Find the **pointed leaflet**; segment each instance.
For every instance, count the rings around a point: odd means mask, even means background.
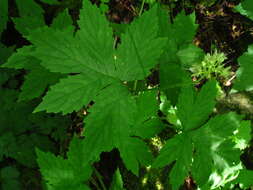
[[[252,45],[248,47],[248,51],[245,53],[238,59],[240,67],[239,68],[236,74],[236,79],[233,87],[237,90],[243,91],[244,90],[248,90],[248,91],[253,89],[253,83],[252,79],[253,71],[253,64],[252,66],[253,60],[253,45]]]
[[[36,150],[38,158],[37,159],[43,178],[46,180],[47,186],[50,190],[74,189],[83,190],[90,189],[83,183],[88,180],[90,176],[92,171],[90,166],[86,164],[85,155],[82,150],[82,141],[74,137],[70,145],[70,149],[69,150],[67,159],[63,159],[62,157],[58,156],[57,157],[51,153],[46,153],[39,150]]]
[[[183,126],[184,130],[189,130],[194,128],[199,127],[207,120],[215,105],[215,100],[217,91],[216,86],[216,82],[212,80],[208,82],[201,88],[200,92],[196,96],[192,87],[191,86],[183,88],[181,93],[179,97],[177,108],[178,108],[177,113],[178,116]]]
[[[84,73],[73,76],[70,76],[66,78],[60,80],[60,82],[50,88],[50,89],[46,95],[43,99],[42,103],[35,109],[35,112],[46,110],[48,112],[55,112],[53,113],[61,112],[64,114],[70,113],[70,112],[79,110],[86,105],[97,95],[99,91],[111,82],[107,77],[98,73],[94,72],[90,72],[87,74]]]
[[[50,85],[55,84],[63,75],[58,73],[54,73],[50,72],[46,69],[40,65],[40,60],[32,56],[31,55],[35,48],[34,46],[25,46],[25,47],[18,49],[17,52],[13,53],[6,63],[1,66],[3,67],[19,69],[24,69],[29,70],[29,73],[25,76],[25,80],[21,88],[23,90],[22,91],[19,96],[19,101],[28,100],[30,100],[38,97],[42,95],[47,87]]]
[[[45,25],[44,18],[43,13],[44,15],[44,10],[41,8],[39,4],[32,0],[28,0],[24,2],[25,1],[20,0],[16,0],[16,2],[20,18],[12,18],[15,24],[15,27],[21,34],[26,35],[30,33],[32,31],[36,29]]]
[[[73,23],[72,19],[68,12],[68,9],[67,9],[65,10],[57,15],[58,16],[54,19],[52,24],[51,27],[60,29],[64,29],[70,27],[72,27],[74,31]]]
[[[66,29],[62,31],[55,29],[46,27],[36,30],[27,37],[36,48],[34,56],[43,61],[41,64],[52,72],[71,73],[79,73],[85,71],[95,71],[102,74],[113,76],[114,71],[113,56],[113,47],[112,30],[109,26],[109,24],[104,15],[101,15],[99,10],[96,6],[92,6],[88,0],[85,0],[83,4],[83,8],[80,13],[79,25],[81,29],[77,33],[75,37],[73,35],[72,29]]]
[[[155,5],[152,9],[146,12],[139,18],[138,18],[131,23],[126,32],[126,34],[122,35],[122,42],[117,50],[116,61],[117,75],[121,80],[125,80],[129,81],[143,79],[150,73],[150,69],[154,67],[157,63],[156,61],[162,53],[166,42],[166,38],[157,38],[158,30],[158,25],[157,8]]]
[[[144,166],[148,166],[152,164],[153,158],[152,154],[149,149],[147,145],[141,140],[136,138],[130,137],[128,138],[122,139],[118,146],[120,153],[121,156],[126,166],[126,168],[133,172],[137,177],[139,174],[139,164],[143,165]]]
[[[42,95],[45,91],[45,90],[49,85],[54,84],[57,82],[62,75],[60,74],[52,73],[47,70],[43,67],[38,64],[38,66],[33,68],[32,71],[25,76],[25,80],[21,88],[22,91],[21,92],[19,95],[19,101],[28,100],[30,100],[38,97]]]
[[[130,95],[127,89],[123,86],[119,84],[113,84],[102,90],[100,94],[95,98],[95,105],[93,105],[89,111],[91,112],[88,116],[85,121],[85,144],[84,148],[87,153],[89,157],[87,159],[92,161],[98,158],[99,154],[103,151],[109,151],[114,148],[118,148],[121,154],[123,160],[129,170],[138,175],[138,163],[142,163],[146,165],[151,162],[152,156],[147,147],[141,140],[134,138],[130,137],[131,132],[131,128],[134,124],[134,116],[137,110],[135,101]],[[144,151],[140,154],[136,153],[141,149],[141,151]]]
[[[192,162],[193,147],[192,143],[191,138],[188,134],[179,134],[181,135],[177,135],[171,139],[168,140],[162,149],[159,155],[153,164],[153,167],[162,167],[168,164],[170,164],[174,161],[177,161],[176,162],[172,169],[170,173],[170,183],[172,184],[173,190],[178,190],[180,186],[188,175],[188,173],[190,170],[190,166]]]

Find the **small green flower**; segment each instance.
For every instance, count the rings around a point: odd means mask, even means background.
[[[192,73],[192,77],[194,77],[198,79],[198,81],[200,81],[204,79],[208,79],[215,78],[218,80],[228,80],[231,75],[231,70],[230,72],[231,67],[224,67],[224,63],[223,65],[224,60],[226,60],[226,57],[224,53],[218,53],[216,50],[213,54],[207,53],[209,54],[205,55],[204,59],[201,63],[195,64],[190,68],[190,69]]]

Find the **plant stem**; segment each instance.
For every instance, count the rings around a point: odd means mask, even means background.
[[[142,0],[142,2],[141,7],[139,13],[139,17],[142,13],[144,8],[145,0]]]
[[[103,190],[107,190],[107,189],[102,179],[102,177],[100,173],[99,173],[95,167],[94,168],[93,167],[95,174],[98,179],[98,180],[101,185]]]
[[[96,187],[97,190],[101,190],[95,179],[92,177],[91,176],[91,180],[90,180],[92,184]]]
[[[138,80],[135,80],[134,83],[133,91],[135,92],[137,88]]]

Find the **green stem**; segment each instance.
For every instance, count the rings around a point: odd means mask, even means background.
[[[95,186],[97,190],[101,190],[95,179],[92,177],[91,176],[90,182]]]
[[[145,0],[142,0],[142,2],[141,7],[139,13],[139,17],[142,13],[144,8]]]
[[[102,177],[100,173],[99,173],[95,167],[93,168],[95,173],[95,174],[98,179],[98,180],[102,187],[102,190],[107,190],[107,189],[102,179]]]
[[[133,91],[135,92],[137,88],[138,80],[135,80],[134,83]]]

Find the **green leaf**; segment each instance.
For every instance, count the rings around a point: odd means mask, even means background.
[[[21,184],[19,180],[20,173],[16,168],[11,166],[7,166],[7,167],[2,168],[0,172],[1,182],[1,186],[3,190],[17,190],[21,189]]]
[[[194,64],[200,63],[204,57],[204,53],[202,49],[199,48],[192,44],[190,44],[185,47],[186,48],[180,49],[177,53],[177,55],[180,61],[184,67],[188,67],[193,65]]]
[[[45,25],[44,18],[43,13],[44,15],[44,10],[33,0],[27,0],[25,3],[21,0],[16,0],[17,7],[19,12],[19,18],[12,18],[13,22],[14,20],[15,27],[23,36],[27,35],[32,31],[36,29]]]
[[[31,67],[30,66],[35,64],[35,65],[39,64],[39,60],[31,56],[30,56],[34,49],[34,46],[25,46],[22,48],[17,49],[17,52],[13,53],[9,58],[5,64],[1,65],[1,67],[11,68],[16,69],[31,69]]]
[[[149,149],[147,145],[141,140],[136,138],[129,138],[122,139],[118,147],[120,151],[121,156],[126,167],[126,168],[130,170],[137,176],[139,175],[139,164],[143,165],[144,166],[148,166],[152,164],[153,158],[152,154]]]
[[[92,160],[94,156],[98,156],[100,152],[105,151],[109,151],[123,143],[124,139],[128,139],[130,135],[130,128],[134,123],[134,114],[136,111],[136,105],[134,101],[131,97],[127,89],[119,84],[115,85],[117,84],[106,87],[95,99],[95,104],[89,109],[90,113],[85,121],[86,127],[85,133],[86,139],[86,149],[89,153],[89,158]],[[100,131],[99,133],[96,131]],[[112,97],[114,98],[107,98]]]
[[[53,113],[61,112],[64,114],[80,110],[84,106],[88,104],[100,91],[103,88],[109,84],[110,80],[104,76],[94,72],[95,73],[81,74],[77,75],[68,77],[60,80],[60,82],[50,88],[50,89],[46,95],[43,99],[42,103],[36,108],[34,112],[37,112],[45,110],[48,112],[55,112]]]
[[[25,47],[18,49],[17,52],[13,53],[6,63],[1,66],[2,67],[12,68],[19,69],[25,69],[31,71],[25,76],[25,80],[21,88],[22,91],[19,96],[19,101],[28,100],[30,100],[38,97],[43,94],[45,90],[48,86],[56,83],[63,75],[56,73],[49,72],[49,71],[40,65],[40,60],[30,55],[34,52],[34,46],[25,46]],[[39,79],[43,79],[44,80],[39,80]]]
[[[253,19],[253,8],[252,1],[250,0],[243,0],[235,9],[241,13],[242,14],[249,17],[251,19]]]
[[[22,91],[19,96],[19,101],[28,100],[30,100],[38,97],[42,95],[45,91],[45,90],[49,85],[54,84],[57,82],[62,75],[54,73],[52,73],[47,70],[39,65],[33,68],[32,71],[25,76],[25,81],[22,86],[21,89]]]
[[[190,136],[186,134],[181,134],[183,135],[177,135],[171,139],[168,140],[160,152],[159,156],[158,156],[153,164],[153,167],[162,167],[168,164],[170,164],[174,161],[176,161],[175,165],[173,167],[169,177],[170,177],[170,183],[172,184],[173,190],[177,190],[183,182],[184,180],[188,175],[192,161],[192,157],[193,145]]]
[[[38,28],[45,26],[45,24],[44,20],[43,15],[39,16],[32,16],[28,15],[30,16],[25,16],[18,18],[12,18],[13,21],[15,25],[15,28],[24,36],[25,36],[31,33],[32,31],[37,29]]]
[[[16,143],[14,140],[15,145],[14,149],[10,150],[10,152],[9,156],[15,159],[22,164],[28,167],[34,167],[36,166],[36,162],[35,147],[37,147],[45,151],[55,151],[54,145],[47,136],[37,135],[38,134],[34,134],[30,135],[22,135],[16,138]]]
[[[246,148],[248,145],[249,147],[249,143],[251,139],[251,126],[250,121],[243,121],[240,126],[237,130],[235,136],[233,137],[235,144],[236,142],[236,147],[242,150]]]
[[[51,27],[58,29],[64,29],[70,27],[72,27],[74,31],[74,28],[72,24],[73,24],[72,19],[68,12],[68,9],[67,9],[65,10],[57,15],[58,16],[54,19],[52,24]]]
[[[158,91],[155,90],[151,91],[147,91],[141,92],[138,96],[136,101],[137,105],[138,112],[135,119],[136,122],[133,128],[133,135],[138,136],[144,138],[150,138],[162,131],[163,127],[163,125],[157,115],[158,109],[158,102],[156,98],[157,96],[157,92]]]
[[[193,139],[195,147],[194,161],[192,167],[192,174],[194,178],[199,186],[205,185],[209,178],[212,172],[216,172],[218,178],[212,183],[216,184],[221,183],[222,180],[226,181],[226,171],[240,163],[240,154],[239,149],[235,148],[235,144],[233,143],[231,138],[229,138],[233,136],[235,130],[241,126],[240,121],[234,113],[228,113],[230,114],[220,115],[213,118],[206,124],[202,127],[193,133]],[[226,128],[223,127],[226,126]]]
[[[189,131],[184,131],[181,133],[168,140],[161,150],[159,155],[154,162],[153,167],[162,167],[175,161],[176,162],[170,173],[170,182],[174,190],[178,189],[190,172],[193,176],[194,179],[200,187],[207,184],[207,182],[212,186],[218,187],[230,180],[231,176],[235,175],[239,168],[240,162],[240,150],[236,148],[232,138],[236,130],[242,125],[240,117],[230,112],[229,114],[221,115],[215,117],[210,120],[202,127],[202,122],[198,129],[192,129]],[[209,89],[215,81],[210,81],[202,90],[196,98],[196,100],[202,100],[201,96],[205,95],[204,91],[213,91]],[[212,174],[215,174],[218,178],[215,180],[208,182]],[[189,92],[194,92],[189,88],[182,92],[189,95]],[[202,117],[206,117],[207,111]],[[189,96],[194,97],[194,94]]]
[[[215,105],[215,100],[217,92],[216,86],[216,82],[213,80],[208,82],[202,87],[200,92],[196,95],[195,96],[195,92],[191,86],[183,88],[181,93],[179,97],[177,108],[178,108],[177,113],[178,116],[183,126],[184,130],[189,130],[194,128],[199,127],[208,119],[208,117],[212,112]]]
[[[122,43],[117,50],[116,61],[116,66],[119,79],[129,81],[142,79],[146,77],[150,73],[150,69],[154,67],[157,63],[156,61],[162,53],[166,42],[166,38],[157,38],[158,30],[158,25],[157,8],[156,6],[147,12],[146,12],[139,18],[132,22],[128,28],[125,34],[122,35]]]
[[[87,181],[91,175],[92,171],[90,166],[86,163],[85,156],[82,151],[82,141],[76,138],[74,138],[71,143],[69,150],[67,159],[63,159],[62,157],[53,155],[52,153],[47,153],[43,152],[38,149],[36,150],[37,156],[37,161],[40,167],[40,170],[44,179],[46,180],[47,186],[50,189],[55,190],[59,190],[64,188],[71,189],[89,189],[83,182]]]
[[[253,57],[253,45],[252,45],[248,47],[248,51],[241,56],[238,60],[240,66],[236,74],[236,79],[233,87],[234,89],[242,91],[242,90],[246,90],[248,91],[253,89],[252,77],[253,73],[252,63]]]
[[[16,0],[17,7],[19,12],[19,16],[22,17],[30,16],[31,17],[39,17],[43,15],[44,11],[39,4],[38,4],[33,0],[26,0],[25,4],[23,0]]]
[[[62,31],[55,29],[46,27],[36,30],[28,36],[28,38],[36,48],[36,49],[33,55],[42,61],[41,65],[53,72],[67,73],[96,72],[110,76],[114,76],[115,69],[113,57],[113,47],[112,30],[109,26],[109,24],[104,15],[101,15],[99,9],[91,4],[88,0],[86,0],[80,13],[79,27],[82,28],[77,33],[75,37],[73,36],[73,32],[71,28],[66,29]]]
[[[236,183],[240,184],[240,187],[244,189],[245,189],[249,188],[253,186],[253,172],[252,170],[248,170],[245,169],[241,170],[239,175],[235,181],[233,182]]]
[[[120,173],[120,171],[121,170],[117,169],[114,174],[112,183],[109,190],[124,190],[123,186],[123,182],[122,177]]]
[[[118,148],[120,152],[122,158],[128,169],[132,171],[136,175],[138,175],[139,163],[146,165],[150,164],[152,159],[152,155],[145,144],[145,143],[138,139],[130,137],[131,135],[132,127],[135,123],[134,116],[137,111],[136,104],[134,100],[130,95],[126,88],[119,84],[114,84],[104,89],[95,99],[95,104],[89,109],[90,113],[85,121],[85,141],[86,143],[84,148],[88,153],[88,160],[95,161],[98,157],[101,151],[109,151],[114,148]],[[141,151],[141,154],[138,152]],[[100,131],[99,133],[96,131]],[[107,98],[112,97],[114,98]]]

